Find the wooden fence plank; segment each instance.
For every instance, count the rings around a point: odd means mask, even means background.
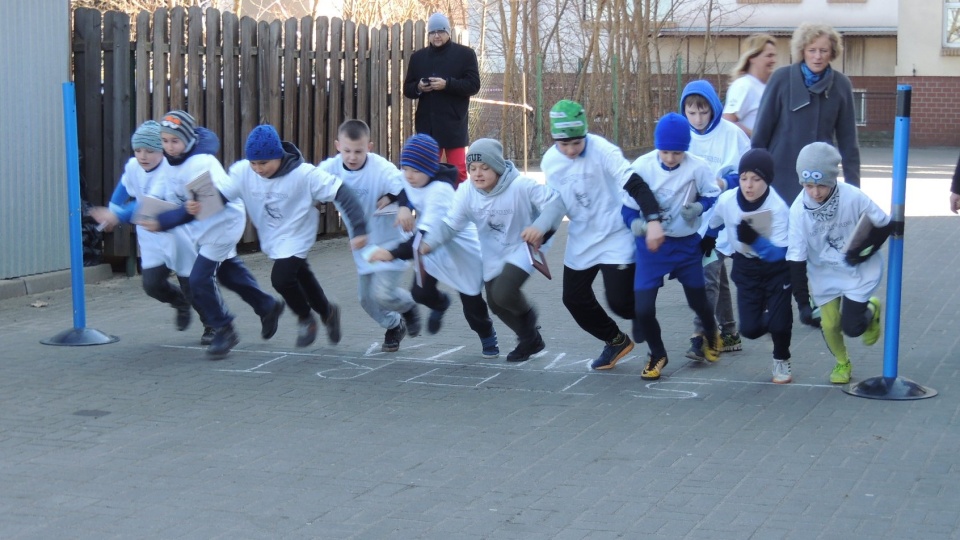
[[[248,17],[243,17],[240,21],[240,76],[246,83],[240,85],[240,91],[241,129],[240,137],[243,142],[249,133],[258,124],[261,114],[259,105],[258,50],[258,26],[256,21]]]
[[[160,25],[160,21],[155,19],[155,36],[160,36],[159,41],[155,39],[155,47],[162,44],[167,39],[169,43],[170,73],[169,100],[160,107],[157,113],[157,118],[170,110],[186,110],[186,48],[185,44],[186,26],[186,10],[179,6],[172,9],[170,13],[170,23],[169,34],[166,30],[166,24]],[[155,80],[165,81],[165,77],[159,79],[155,75]]]
[[[221,87],[223,80],[221,69],[221,30],[220,11],[214,8],[208,8],[205,13],[206,18],[205,71],[205,113],[201,121],[198,116],[198,122],[205,122],[203,125],[218,135],[223,142],[222,93]],[[217,158],[223,161],[224,147],[222,143],[217,153]]]
[[[186,111],[197,120],[198,125],[202,125],[204,117],[203,112],[204,108],[203,97],[203,64],[202,60],[203,44],[203,13],[201,7],[193,6],[188,9],[187,30],[187,82]]]
[[[258,66],[260,70],[260,109],[261,115],[259,123],[268,123],[279,127],[282,120],[280,90],[280,42],[282,35],[282,26],[280,21],[276,20],[271,23],[261,22],[258,26]]]
[[[298,56],[297,44],[298,28],[298,20],[290,17],[283,26],[282,77],[281,99],[282,107],[282,125],[275,125],[284,140],[295,141],[297,132],[298,86],[297,80]]]
[[[379,130],[377,125],[379,112],[377,102],[380,98],[381,94],[381,72],[377,64],[372,62],[369,79],[370,93],[372,97],[370,117],[371,141],[374,145],[374,151],[380,154],[384,150],[379,144]],[[376,56],[376,52],[380,44],[380,34],[378,29],[372,28],[370,32],[370,51],[372,56]]]
[[[343,120],[356,118],[356,89],[355,84],[356,62],[356,24],[352,21],[343,21],[343,58],[342,71],[343,91]]]
[[[131,135],[133,106],[132,99],[133,80],[131,70],[131,60],[129,16],[119,12],[107,12],[104,17],[103,27],[104,43],[104,83],[103,98],[105,103],[103,132],[104,142],[104,174],[112,178],[119,178],[126,162],[132,155],[130,139]],[[132,227],[123,227],[109,236],[105,244],[105,255],[121,256],[125,257],[135,254],[135,247],[132,241]]]
[[[353,118],[362,120],[369,125],[371,121],[371,98],[370,71],[375,63],[370,60],[375,57],[370,50],[370,28],[362,23],[357,30],[357,47],[358,53],[356,57],[357,66],[356,75],[356,98],[357,108]]]
[[[240,98],[241,79],[239,69],[239,21],[236,15],[226,11],[221,18],[223,26],[222,42],[223,86],[223,122],[222,143],[224,164],[228,166],[242,157],[242,146],[244,139],[241,134],[240,119],[241,115]]]
[[[104,173],[102,132],[103,126],[101,83],[102,64],[101,13],[96,10],[82,8],[75,11],[73,20],[74,24],[72,46],[74,57],[74,80],[76,92],[81,175],[86,185],[86,198],[92,205],[104,205],[115,186],[116,179]]]
[[[402,125],[400,137],[404,140],[415,132],[414,127],[414,108],[413,100],[408,99],[401,97],[401,121]],[[403,71],[405,76],[411,55],[414,51],[414,33],[416,30],[412,21],[406,21],[403,25]]]
[[[387,26],[381,26],[378,31],[379,39],[375,55],[382,61],[375,62],[374,66],[378,72],[379,83],[378,88],[373,94],[376,113],[374,117],[376,126],[377,152],[388,159],[393,159],[390,154],[389,135],[389,113],[387,105],[387,99],[389,92],[389,63],[386,61],[389,49],[389,34]]]
[[[329,60],[329,96],[327,108],[328,140],[328,147],[325,154],[332,156],[336,153],[334,142],[339,124],[343,121],[342,106],[342,84],[341,73],[342,51],[342,20],[338,18],[333,18],[330,25]]]
[[[400,104],[407,100],[403,99],[402,90],[403,79],[405,75],[402,70],[401,27],[400,23],[391,26],[390,37],[390,48],[388,53],[390,66],[390,79],[389,92],[387,96],[387,105],[389,113],[389,126],[390,156],[394,162],[399,163],[399,159],[402,143],[405,139],[401,130],[401,109]]]
[[[313,118],[314,130],[314,143],[313,162],[318,163],[327,157],[329,144],[327,127],[328,105],[328,83],[329,79],[328,70],[329,63],[328,42],[329,21],[327,17],[319,17],[316,22],[316,43],[314,55],[314,77],[315,83],[313,100],[315,113]]]
[[[151,118],[151,90],[150,69],[135,69],[136,94],[135,99],[135,122],[137,126]],[[148,66],[150,61],[150,13],[146,11],[140,11],[136,18],[136,33],[135,66]],[[165,63],[165,59],[161,57],[160,63]]]
[[[299,105],[298,128],[296,143],[307,162],[313,162],[313,145],[311,139],[313,124],[311,119],[313,114],[313,102],[311,94],[314,82],[313,75],[313,40],[314,22],[312,17],[307,16],[300,19],[300,28],[298,101]]]

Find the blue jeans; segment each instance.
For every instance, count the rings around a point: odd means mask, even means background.
[[[217,286],[217,282],[237,294],[254,309],[255,313],[261,317],[267,315],[274,307],[275,299],[262,291],[253,276],[237,256],[218,263],[199,254],[190,275],[190,288],[195,303],[200,309],[206,324],[214,328],[219,328],[229,325],[235,317],[228,311]]]

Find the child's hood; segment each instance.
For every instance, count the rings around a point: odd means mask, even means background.
[[[274,174],[269,178],[276,178],[281,177],[291,172],[305,162],[301,152],[299,150],[293,143],[286,141],[282,141],[282,147],[284,152],[280,166]]]
[[[493,197],[498,195],[502,192],[519,176],[519,172],[511,160],[506,160],[505,163],[506,167],[503,173],[500,177],[496,186],[488,193],[480,189],[474,187],[475,190],[483,196],[489,197]]]
[[[175,157],[171,156],[164,152],[164,155],[171,166],[178,166],[184,163],[192,156],[206,154],[215,155],[220,147],[220,142],[218,137],[214,132],[202,127],[196,127],[197,141],[190,151]]]
[[[711,121],[704,133],[704,134],[712,132],[721,121],[722,117],[723,106],[718,96],[711,83],[706,80],[696,80],[687,84],[683,90],[680,102],[680,114],[685,116],[684,104],[686,99],[689,95],[698,94],[706,98],[710,104],[712,112],[712,116]]]
[[[435,174],[428,182],[429,183],[435,181],[447,182],[456,190],[459,177],[459,171],[455,166],[445,163],[439,163],[438,171]]]

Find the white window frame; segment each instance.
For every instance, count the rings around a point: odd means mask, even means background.
[[[945,0],[943,6],[943,19],[942,46],[945,48],[960,48],[960,1],[953,1]],[[951,34],[951,22],[954,24],[955,29],[953,33],[954,42],[949,41]],[[951,21],[951,12],[955,15]]]
[[[856,126],[861,127],[867,125],[867,103],[866,99],[867,93],[867,89],[855,89],[852,90],[854,111]]]

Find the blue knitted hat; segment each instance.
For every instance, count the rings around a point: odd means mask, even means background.
[[[263,124],[255,127],[248,136],[245,146],[245,155],[247,160],[254,161],[263,161],[283,158],[284,154],[281,140],[277,132],[273,126],[268,124]]]
[[[439,168],[439,149],[438,144],[431,136],[424,134],[415,134],[407,140],[401,152],[400,161],[401,167],[408,166],[421,172],[432,178],[437,172]]]
[[[181,110],[173,110],[164,115],[159,123],[161,132],[173,135],[181,139],[186,145],[185,151],[189,152],[195,144],[197,139],[196,128],[196,120],[188,113]]]
[[[163,151],[162,143],[160,138],[161,128],[158,122],[151,120],[147,120],[136,129],[131,139],[133,150],[144,148],[161,152]]]
[[[663,151],[688,151],[691,142],[690,125],[687,119],[683,116],[677,113],[672,112],[661,117],[656,126],[654,135],[655,141],[655,149]]]

